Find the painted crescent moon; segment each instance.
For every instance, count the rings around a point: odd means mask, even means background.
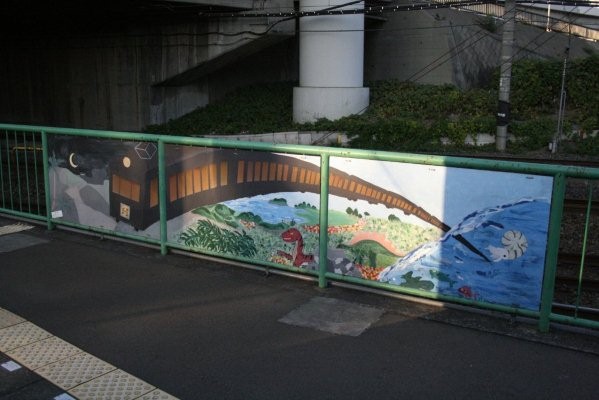
[[[79,166],[74,163],[73,158],[75,155],[75,153],[71,153],[68,158],[70,166],[74,168],[79,168],[77,167]]]

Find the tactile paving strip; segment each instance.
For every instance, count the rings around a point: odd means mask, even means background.
[[[131,400],[135,399],[154,400],[176,400],[178,399],[133,376],[107,363],[52,335],[48,332],[4,309],[0,308],[0,350],[61,388],[68,391],[74,396],[81,400]],[[66,393],[64,393],[55,399],[75,399]]]
[[[139,400],[178,400],[178,399],[160,390],[155,390],[139,398]]]
[[[21,323],[26,321],[24,319],[14,314],[7,310],[0,308],[0,329],[4,328]]]
[[[55,363],[43,367],[36,370],[37,373],[63,389],[68,390],[74,387],[106,374],[117,368],[87,353],[81,353]]]
[[[69,390],[70,393],[81,400],[127,400],[136,399],[156,389],[155,387],[121,370],[116,370]]]
[[[82,350],[56,337],[51,337],[7,352],[8,355],[29,368],[34,370],[41,367],[67,358],[81,352]]]
[[[24,322],[0,330],[0,351],[6,352],[47,338],[53,335],[29,322]]]

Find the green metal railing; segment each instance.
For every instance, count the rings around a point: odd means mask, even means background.
[[[46,185],[41,186],[39,181],[43,179],[45,165],[43,161],[43,144],[40,144],[40,132],[35,129],[2,129],[0,131],[0,210],[10,210],[10,214],[41,220],[46,212],[46,205],[44,192]]]
[[[60,225],[143,242],[158,246],[162,254],[167,254],[169,248],[198,252],[196,249],[167,241],[167,181],[165,161],[165,146],[169,144],[178,145],[236,149],[318,156],[321,161],[320,203],[319,268],[316,272],[304,271],[273,263],[260,263],[262,267],[279,269],[317,277],[319,286],[326,287],[329,280],[341,281],[368,287],[508,313],[538,319],[540,331],[548,331],[551,321],[598,329],[599,322],[574,316],[567,316],[553,313],[552,309],[566,182],[566,178],[578,178],[593,181],[599,179],[599,168],[591,168],[545,164],[411,154],[341,148],[248,142],[123,132],[0,124],[0,212],[7,214],[46,222],[48,229]],[[329,176],[329,160],[331,156],[427,165],[533,174],[553,177],[553,190],[540,310],[534,311],[483,302],[471,299],[460,298],[327,272],[327,236]],[[159,239],[129,234],[96,227],[87,226],[52,218],[49,173],[48,138],[52,135],[66,135],[102,139],[151,142],[158,146],[158,187],[160,219],[160,232]],[[589,199],[580,273],[581,282],[589,225],[590,203]],[[201,251],[204,254],[248,264],[248,259]],[[580,287],[576,307],[580,302]]]

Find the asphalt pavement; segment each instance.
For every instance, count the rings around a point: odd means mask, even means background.
[[[14,372],[0,367],[0,399],[139,398],[222,399],[568,399],[599,399],[599,337],[596,332],[552,330],[544,335],[532,323],[498,314],[482,314],[430,304],[424,304],[338,287],[319,289],[317,283],[177,254],[162,256],[158,250],[58,229],[51,231],[40,226],[0,236],[0,307],[19,320],[0,331],[0,366],[17,364],[23,368]],[[76,389],[86,383],[67,389],[37,372],[42,370],[10,355],[19,351],[2,349],[2,331],[30,323],[52,336],[48,340],[62,340],[85,354],[148,384],[144,397],[92,396]],[[0,216],[0,228],[17,222]],[[63,361],[52,359],[49,367]]]

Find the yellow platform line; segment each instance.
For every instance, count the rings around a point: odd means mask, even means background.
[[[177,400],[175,397],[89,354],[67,342],[57,337],[19,316],[0,307],[0,350],[17,362],[31,370],[62,389],[73,398],[81,400],[110,400],[115,399],[136,400]]]

